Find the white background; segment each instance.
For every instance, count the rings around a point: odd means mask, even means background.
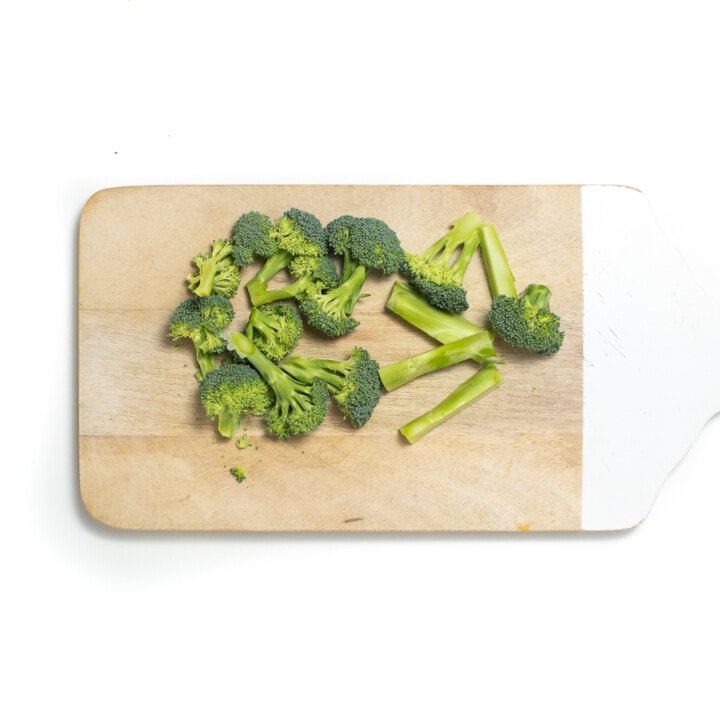
[[[5,301],[3,347],[4,404],[0,614],[1,716],[16,719],[67,715],[77,718],[590,718],[719,717],[717,528],[720,422],[714,418],[666,484],[646,523],[631,531],[606,535],[361,537],[125,534],[101,528],[85,517],[77,495],[75,348],[76,234],[79,213],[88,195],[105,186],[157,183],[362,182],[375,183],[624,183],[645,190],[665,230],[696,268],[699,281],[712,288],[720,275],[717,204],[720,195],[717,84],[720,55],[712,5],[698,2],[454,2],[179,2],[140,0],[5,3],[0,13],[3,286]],[[674,371],[681,374],[684,348],[676,348]]]

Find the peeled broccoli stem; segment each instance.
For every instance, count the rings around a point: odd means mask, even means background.
[[[461,384],[432,409],[401,427],[399,431],[411,444],[416,442],[427,434],[482,397],[501,383],[502,377],[496,367],[491,364],[485,366]]]
[[[393,286],[386,302],[386,307],[398,316],[413,326],[441,343],[448,343],[478,333],[483,329],[461,315],[446,312],[431,305],[425,297],[405,283],[396,281]]]
[[[451,366],[470,359],[483,363],[495,355],[493,343],[493,334],[486,330],[481,330],[475,334],[440,345],[435,348],[380,368],[379,373],[381,381],[386,390],[390,391],[428,373]]]
[[[503,295],[509,297],[517,297],[518,293],[516,288],[515,279],[510,267],[505,251],[494,226],[490,224],[482,227],[480,233],[480,249],[483,257],[491,293],[493,298]]]

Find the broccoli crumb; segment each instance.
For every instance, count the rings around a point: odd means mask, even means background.
[[[242,483],[246,478],[246,467],[231,467],[230,470],[231,475],[233,476],[238,483]]]
[[[244,449],[252,445],[252,441],[248,437],[246,433],[238,437],[235,444],[238,449]]]

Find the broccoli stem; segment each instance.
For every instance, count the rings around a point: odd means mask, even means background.
[[[227,408],[222,408],[218,414],[217,421],[218,432],[224,437],[228,438],[232,438],[236,431],[239,425],[240,417],[229,412]]]
[[[422,295],[405,283],[396,281],[392,288],[386,304],[387,308],[413,326],[441,343],[448,343],[480,332],[483,329],[461,315],[449,313],[431,305]]]
[[[480,247],[485,266],[492,297],[494,298],[502,295],[510,297],[517,297],[518,295],[515,283],[515,279],[510,267],[504,248],[493,225],[485,225],[480,231]]]
[[[414,443],[455,415],[479,399],[501,383],[502,377],[496,367],[491,364],[482,368],[460,385],[432,409],[401,427],[400,432],[410,443]]]
[[[383,367],[379,371],[381,381],[386,390],[390,391],[426,374],[445,368],[470,359],[483,363],[490,357],[495,355],[492,335],[489,331],[483,330],[475,334],[447,343],[427,351]]]
[[[200,268],[198,273],[199,281],[197,286],[194,291],[195,294],[200,297],[206,297],[212,294],[216,268],[215,263],[211,260],[207,260]]]
[[[288,265],[293,257],[288,251],[280,250],[267,259],[252,278],[246,284],[246,289],[250,298],[252,305],[256,307],[266,304],[275,300],[288,299],[294,297],[291,286],[287,286],[270,291],[267,286],[270,280]]]
[[[316,376],[325,381],[331,391],[337,392],[342,389],[347,369],[347,361],[339,360],[308,358],[304,357],[292,356],[284,360],[281,367],[300,382],[310,384]]]
[[[345,312],[348,316],[352,313],[360,297],[363,286],[367,276],[367,270],[365,266],[358,264],[337,289],[330,291],[336,294],[341,301]]]
[[[245,359],[253,365],[270,387],[276,396],[284,398],[293,397],[294,389],[290,376],[264,355],[246,335],[240,332],[233,332],[228,334],[228,340],[239,356]]]
[[[201,377],[205,377],[208,373],[216,368],[216,363],[215,354],[202,351],[203,350],[196,349],[196,355]]]

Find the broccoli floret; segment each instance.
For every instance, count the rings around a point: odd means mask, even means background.
[[[280,361],[292,352],[296,347],[303,333],[303,324],[302,319],[296,307],[288,302],[276,302],[260,307],[252,307],[244,332],[265,356],[274,361]]]
[[[238,266],[243,267],[252,264],[257,257],[267,258],[277,251],[277,241],[273,224],[267,215],[253,210],[241,215],[234,224],[230,235],[233,245],[233,259]]]
[[[314,377],[311,382],[302,382],[294,378],[279,366],[263,355],[248,336],[239,332],[234,332],[227,335],[230,347],[257,370],[271,389],[274,397],[272,404],[264,414],[265,423],[269,433],[283,439],[311,432],[324,422],[328,409],[329,392],[326,382],[318,377]]]
[[[227,239],[218,239],[213,242],[209,253],[200,254],[194,257],[192,261],[198,272],[191,273],[186,279],[191,292],[200,297],[204,297],[213,294],[220,294],[230,298],[237,292],[241,280],[240,270],[233,258],[233,243]]]
[[[434,407],[427,412],[402,426],[399,431],[409,443],[415,443],[425,435],[439,426],[499,385],[502,381],[502,377],[493,363],[483,367],[461,384]]]
[[[246,433],[238,437],[235,443],[236,447],[240,450],[245,449],[252,446],[252,442]]]
[[[467,213],[453,222],[449,231],[423,252],[414,254],[406,251],[402,271],[409,280],[434,306],[450,312],[460,313],[468,309],[467,292],[463,284],[467,268],[478,247],[480,240],[480,230],[485,223],[476,213]]]
[[[188,338],[193,342],[201,377],[205,376],[216,367],[216,356],[226,349],[226,342],[222,335],[234,318],[234,309],[229,299],[222,295],[211,295],[206,297],[195,297],[182,301],[175,309],[171,315],[169,326],[169,335],[172,340],[176,341],[182,338]]]
[[[384,222],[375,218],[367,218],[344,215],[330,222],[327,227],[328,241],[333,252],[342,257],[342,268],[339,286],[329,287],[317,284],[307,290],[299,300],[300,309],[309,324],[327,336],[338,337],[352,331],[359,323],[352,315],[359,299],[364,296],[362,290],[368,273],[374,270],[388,275],[399,270],[404,259],[404,254],[396,233]]]
[[[564,338],[564,332],[560,327],[560,317],[550,310],[549,302],[551,293],[547,286],[539,284],[530,284],[522,293],[518,294],[514,277],[505,252],[494,226],[488,225],[482,228],[480,244],[481,252],[485,264],[492,297],[492,302],[489,317],[490,324],[500,337],[510,344],[543,355],[552,355],[561,348]]]
[[[326,231],[316,217],[309,213],[295,209],[290,209],[274,224],[273,233],[276,243],[276,247],[253,277],[247,282],[246,287],[251,303],[256,307],[278,300],[286,300],[296,297],[305,291],[312,284],[322,284],[328,286],[339,283],[337,269],[328,254],[329,250]],[[285,268],[295,280],[289,284],[269,290],[269,282]]]
[[[493,334],[486,330],[480,330],[477,334],[464,337],[385,366],[379,370],[380,379],[384,387],[388,392],[421,376],[456,364],[468,360],[484,363],[495,359],[496,354],[493,344]]]
[[[235,434],[243,415],[263,415],[273,403],[273,395],[267,384],[252,366],[242,363],[228,363],[211,371],[204,377],[199,386],[201,401],[210,420],[217,418],[218,431],[223,437],[230,438]]]
[[[404,320],[414,327],[441,343],[448,343],[480,332],[484,329],[472,322],[464,316],[443,310],[434,306],[421,294],[415,289],[405,283],[395,281],[386,302],[386,307],[396,315]]]
[[[280,366],[293,377],[303,382],[311,382],[313,378],[321,378],[327,385],[332,396],[343,416],[356,428],[361,427],[368,422],[381,397],[381,389],[378,364],[365,349],[356,346],[346,360],[321,359],[290,356]]]

